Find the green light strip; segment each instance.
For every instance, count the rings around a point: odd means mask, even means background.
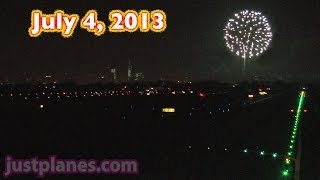
[[[301,113],[305,97],[305,91],[301,91],[300,95],[299,96],[299,102],[295,118],[294,126],[293,127],[290,140],[289,143],[289,149],[287,153],[287,157],[288,156],[285,160],[285,165],[286,169],[282,171],[282,175],[284,176],[288,176],[290,175],[289,171],[291,171],[291,160],[294,154],[294,151],[296,139],[299,127],[301,117]]]

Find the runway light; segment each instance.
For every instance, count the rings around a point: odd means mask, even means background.
[[[43,109],[44,107],[44,105],[40,105],[40,108]]]
[[[267,95],[269,93],[265,92],[259,92],[259,94],[263,96],[263,95]]]
[[[292,114],[294,111],[292,108],[291,110]]]
[[[309,111],[305,110],[304,110],[305,113]]]
[[[246,149],[242,151],[245,153],[248,153],[248,149]]]
[[[289,171],[288,170],[284,170],[282,173],[283,176],[289,176]]]
[[[278,154],[277,153],[273,153],[272,156],[273,158],[277,158]]]
[[[253,98],[255,96],[253,95],[248,95],[248,98]]]
[[[290,158],[286,158],[285,160],[286,164],[290,164]]]
[[[174,113],[175,112],[175,108],[164,108],[163,107],[162,112],[167,113]]]
[[[263,156],[265,155],[265,152],[264,151],[260,151],[260,155]]]

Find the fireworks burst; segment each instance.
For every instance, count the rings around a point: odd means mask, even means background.
[[[272,39],[272,35],[271,28],[266,17],[262,15],[262,13],[254,11],[245,10],[238,13],[236,13],[233,18],[229,19],[229,20],[224,30],[224,39],[225,37],[227,47],[238,56],[244,59],[244,64],[246,59],[250,59],[259,55],[266,51],[269,46]]]

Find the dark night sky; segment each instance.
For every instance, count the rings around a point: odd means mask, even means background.
[[[230,70],[222,77],[227,79],[236,75],[233,71],[241,71],[241,65],[239,59],[230,53],[225,46],[223,35],[223,29],[226,22],[235,12],[245,9],[259,10],[268,17],[274,32],[274,37],[271,48],[253,63],[251,69],[259,69],[270,70],[274,72],[288,72],[292,73],[301,72],[312,72],[317,73],[319,69],[320,37],[320,2],[316,0],[292,1],[288,0],[266,1],[258,0],[247,1],[239,0],[226,0],[180,1],[164,0],[160,1],[104,0],[69,0],[65,1],[57,0],[52,1],[46,0],[6,0],[2,2],[0,15],[1,19],[1,38],[2,44],[0,62],[0,76],[5,76],[13,79],[18,77],[25,72],[38,76],[48,73],[61,74],[68,72],[84,76],[89,73],[102,72],[105,67],[116,65],[121,72],[122,79],[124,79],[128,58],[133,58],[136,70],[143,72],[148,80],[155,80],[163,76],[175,79],[182,78],[185,73],[191,73],[194,79],[201,79],[210,78],[213,71],[223,66]],[[28,29],[30,25],[30,14],[33,9],[40,9],[45,13],[52,13],[58,8],[69,14],[79,14],[81,18],[89,9],[97,9],[99,13],[99,19],[104,21],[108,26],[108,12],[114,9],[126,10],[131,9],[147,9],[151,10],[162,9],[167,13],[168,27],[166,31],[160,34],[154,33],[106,33],[101,37],[97,37],[78,26],[72,38],[64,39],[58,34],[44,34],[37,38],[29,38]]]

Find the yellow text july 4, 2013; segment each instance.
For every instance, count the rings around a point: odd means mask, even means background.
[[[43,33],[47,33],[51,32],[60,33],[63,37],[67,38],[72,36],[76,27],[77,27],[79,23],[81,28],[93,33],[97,36],[101,36],[107,32],[134,32],[138,31],[143,32],[163,32],[167,27],[167,20],[166,13],[161,10],[152,10],[154,11],[142,10],[138,11],[132,10],[123,11],[119,10],[113,10],[109,12],[109,24],[107,28],[105,22],[98,19],[98,12],[95,10],[89,10],[80,20],[80,16],[77,14],[67,14],[62,10],[57,10],[52,14],[45,14],[40,10],[33,10],[31,14],[31,25],[28,32],[31,37],[38,37]]]

